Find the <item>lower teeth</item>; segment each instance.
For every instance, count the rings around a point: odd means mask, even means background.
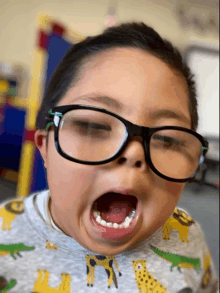
[[[101,213],[97,211],[93,211],[93,214],[95,218],[98,223],[105,227],[108,227],[118,229],[128,228],[132,220],[135,216],[136,211],[134,210],[133,209],[129,216],[126,217],[124,222],[120,224],[117,223],[107,222],[101,218],[100,214]]]

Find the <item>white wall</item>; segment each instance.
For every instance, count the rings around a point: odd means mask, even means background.
[[[22,65],[26,72],[25,81],[22,92],[24,96],[28,93],[28,85],[30,77],[33,55],[36,40],[37,22],[37,15],[43,12],[59,20],[66,26],[86,36],[100,33],[105,27],[105,21],[109,5],[109,0],[36,0],[0,0],[0,10],[1,14],[0,23],[1,30],[0,47],[0,61],[7,62],[12,65],[17,63]],[[176,45],[181,51],[185,51],[191,43],[195,43],[210,47],[214,46],[218,48],[219,39],[217,34],[213,32],[205,32],[201,33],[193,29],[182,29],[175,13],[177,0],[118,0],[117,15],[118,23],[126,21],[142,21],[149,25],[153,26],[162,36],[168,39]],[[208,112],[208,117],[212,114],[210,108],[207,108]],[[217,84],[215,90],[218,91]]]
[[[108,9],[109,1],[105,0],[94,0],[90,1],[86,0],[9,0],[0,0],[0,7],[1,16],[0,20],[1,34],[0,60],[7,62],[18,62],[23,64],[28,71],[30,71],[35,44],[36,36],[36,29],[37,15],[41,12],[45,12],[58,19],[66,25],[79,32],[85,35],[94,35],[101,32],[105,28],[104,23]],[[154,1],[141,0],[118,0],[117,17],[119,22],[134,20],[142,21],[152,26],[164,37],[168,38],[178,46],[184,49],[191,40],[195,40],[204,42],[208,44],[214,44],[218,45],[218,38],[216,34],[208,33],[201,34],[191,30],[183,30],[180,26],[175,14],[175,0],[165,1],[155,1],[167,4],[163,6],[154,3]]]
[[[192,70],[195,75],[195,79],[197,86],[198,99],[198,103],[199,121],[198,130],[201,134],[215,137],[219,136],[219,55],[214,51],[212,52],[211,50],[203,51],[195,48],[193,51],[189,52],[188,63]]]

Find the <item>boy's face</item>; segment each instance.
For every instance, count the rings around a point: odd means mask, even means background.
[[[172,213],[179,199],[185,184],[167,181],[156,175],[148,166],[145,161],[143,145],[139,137],[134,138],[118,158],[106,164],[93,166],[80,164],[69,161],[58,154],[54,144],[54,132],[50,130],[48,148],[46,150],[46,132],[37,130],[35,137],[36,143],[43,157],[47,170],[48,182],[51,196],[50,209],[54,221],[61,230],[78,241],[84,247],[99,254],[114,255],[133,247],[151,235],[164,224],[167,219]],[[135,124],[150,127],[170,125],[190,128],[191,124],[188,102],[187,85],[183,79],[175,74],[169,67],[157,58],[137,49],[119,48],[101,54],[93,59],[84,67],[80,81],[70,90],[58,105],[80,104],[98,106],[114,112]],[[92,220],[92,211],[94,202],[111,189],[120,192],[127,190],[128,194],[135,195],[137,201],[136,212],[131,229],[122,228],[121,230],[113,228],[107,230]],[[86,100],[86,97],[97,97],[101,95],[110,97],[123,104],[121,109],[90,100]],[[153,111],[168,109],[183,117],[182,121],[174,116],[170,117],[159,116],[152,118]],[[126,194],[121,202],[111,206],[118,209],[120,215],[126,214]]]

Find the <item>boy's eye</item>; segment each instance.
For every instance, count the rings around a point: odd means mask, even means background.
[[[82,121],[75,121],[74,124],[76,124],[76,125],[88,130],[92,129],[93,130],[102,130],[111,131],[111,127],[110,126],[97,123]]]
[[[77,135],[84,136],[86,136],[92,138],[104,138],[108,137],[111,131],[111,127],[108,125],[106,125],[98,123],[76,120],[75,122],[74,120],[71,126],[71,130],[69,130]]]
[[[167,136],[158,135],[154,135],[153,139],[156,141],[160,142],[162,143],[164,147],[172,147],[170,146],[174,147],[183,146],[181,147],[185,146],[185,145],[184,141],[181,141],[175,138]]]

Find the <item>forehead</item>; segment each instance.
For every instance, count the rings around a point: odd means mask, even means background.
[[[85,104],[101,106],[122,115],[136,123],[143,124],[149,115],[158,110],[167,110],[171,112],[185,116],[186,120],[190,123],[190,118],[187,86],[185,80],[179,76],[162,61],[156,57],[138,49],[128,48],[119,48],[104,52],[97,56],[92,57],[89,61],[85,62],[81,69],[80,78],[77,84],[70,89],[59,105],[74,104]],[[100,104],[104,102],[105,106]]]

